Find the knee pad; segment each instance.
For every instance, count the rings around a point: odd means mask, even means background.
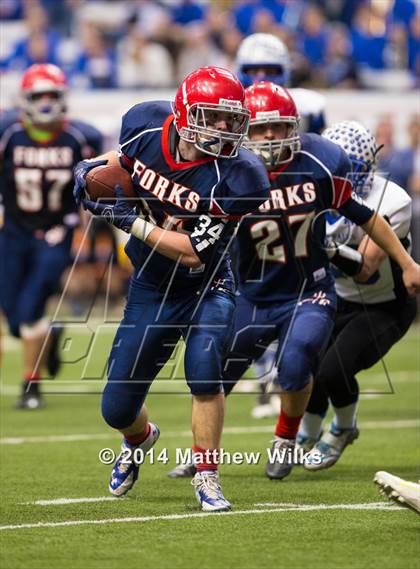
[[[131,391],[118,391],[113,388],[112,384],[108,383],[102,395],[102,406],[101,404],[102,415],[106,423],[111,427],[115,429],[121,430],[126,428],[133,424],[145,400],[146,394],[139,393],[137,398]]]
[[[286,349],[279,364],[277,376],[274,383],[279,386],[285,391],[300,391],[306,387],[309,383],[311,378],[316,370],[317,358],[313,356],[305,343],[295,345],[291,348]]]

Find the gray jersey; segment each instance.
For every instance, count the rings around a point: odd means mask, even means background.
[[[380,176],[375,175],[370,193],[364,200],[365,204],[387,219],[400,240],[405,241],[409,240],[409,233],[411,217],[411,199],[404,189]],[[357,283],[350,277],[340,273],[336,280],[336,289],[339,296],[348,301],[362,303],[373,304],[391,301],[397,298],[397,291],[399,287],[396,278],[395,264],[387,257],[381,264],[377,273],[372,276],[367,283]],[[363,229],[341,216],[334,222],[327,222],[327,237],[339,243],[344,243],[357,248],[365,235]]]

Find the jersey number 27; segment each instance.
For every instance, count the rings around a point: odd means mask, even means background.
[[[274,219],[263,219],[253,224],[250,228],[251,237],[256,241],[255,245],[258,258],[262,261],[270,261],[280,263],[287,263],[287,257],[285,247],[282,241],[279,222]],[[304,257],[308,256],[308,247],[307,238],[315,212],[313,211],[309,213],[295,214],[287,215],[288,225],[290,229],[290,234],[293,234],[294,254],[297,257]]]

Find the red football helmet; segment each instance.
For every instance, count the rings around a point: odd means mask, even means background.
[[[286,89],[271,82],[259,82],[246,89],[246,104],[251,113],[249,138],[243,144],[248,148],[260,156],[269,170],[275,170],[280,164],[290,161],[293,157],[293,153],[300,149],[300,142],[298,130],[299,124],[299,117],[294,100]],[[268,140],[252,140],[252,135],[256,133],[258,125],[284,123],[289,126],[286,136],[282,139]]]
[[[196,148],[207,154],[218,157],[232,158],[236,156],[247,132],[250,114],[244,105],[245,95],[243,87],[239,81],[230,71],[216,67],[205,67],[196,70],[188,75],[181,84],[176,94],[174,107],[175,123],[179,135],[182,139],[194,144]],[[224,121],[225,129],[217,127]]]
[[[56,123],[63,119],[66,112],[66,104],[65,99],[67,91],[67,84],[65,75],[60,68],[52,64],[35,64],[27,69],[22,78],[21,83],[21,106],[26,119],[32,123],[41,126]]]

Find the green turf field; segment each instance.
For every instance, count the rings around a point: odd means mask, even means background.
[[[106,446],[118,450],[119,438],[103,424],[100,414],[100,381],[75,382],[80,376],[93,377],[101,376],[112,333],[111,325],[93,339],[82,327],[76,327],[68,351],[68,362],[59,378],[44,387],[56,393],[46,396],[47,408],[33,412],[12,410],[21,376],[18,345],[7,337],[3,344],[1,419],[1,569],[55,568],[215,568],[397,568],[420,568],[419,516],[390,504],[381,497],[372,481],[375,471],[383,469],[412,480],[419,479],[419,456],[420,396],[418,347],[419,328],[414,328],[386,358],[391,386],[381,365],[363,374],[362,388],[372,394],[362,397],[359,418],[361,438],[346,451],[340,463],[330,470],[312,473],[297,468],[282,482],[270,481],[263,476],[266,449],[270,444],[272,421],[249,418],[255,395],[234,394],[228,402],[223,448],[232,451],[263,451],[263,457],[259,465],[223,465],[221,472],[224,493],[234,506],[229,514],[200,514],[189,480],[171,480],[165,476],[175,459],[175,447],[186,448],[190,445],[189,427],[190,399],[183,388],[167,381],[158,381],[148,401],[151,417],[161,428],[161,438],[156,446],[155,459],[163,448],[168,448],[169,463],[145,464],[141,479],[125,499],[70,503],[69,499],[107,497],[107,485],[110,467],[99,463],[98,452]],[[83,356],[88,346],[93,346],[93,356],[87,364]],[[47,503],[61,498],[62,503]]]

